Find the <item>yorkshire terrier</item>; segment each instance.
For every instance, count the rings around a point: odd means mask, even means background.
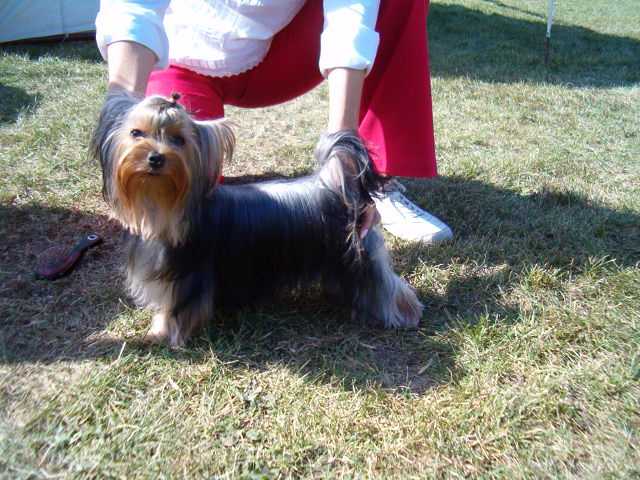
[[[139,101],[122,93],[106,98],[92,142],[91,153],[102,162],[103,194],[115,217],[128,232],[128,282],[131,294],[138,303],[156,310],[147,340],[181,346],[212,318],[214,307],[232,307],[251,304],[279,294],[319,286],[326,292],[335,294],[352,309],[352,316],[385,328],[417,326],[423,308],[412,289],[393,272],[379,227],[371,229],[363,239],[359,233],[364,212],[372,202],[370,192],[379,191],[385,180],[376,173],[368,151],[355,132],[346,130],[322,137],[316,149],[317,169],[314,174],[293,180],[280,180],[240,185],[217,184],[222,164],[233,156],[234,136],[224,121],[195,121],[177,101],[179,94],[169,99],[155,95]]]

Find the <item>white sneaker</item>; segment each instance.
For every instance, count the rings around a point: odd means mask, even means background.
[[[406,189],[403,185],[396,181],[391,181],[385,190],[373,198],[377,209],[381,216],[381,223],[386,230],[393,235],[402,239],[426,243],[441,243],[452,239],[452,232],[449,226],[434,216],[423,210],[408,199],[400,192]]]

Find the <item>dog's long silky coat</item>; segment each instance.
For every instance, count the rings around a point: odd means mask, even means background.
[[[214,306],[234,307],[262,301],[281,293],[316,285],[339,296],[352,308],[353,316],[383,327],[417,326],[423,308],[414,293],[392,270],[380,230],[373,228],[363,240],[358,233],[359,219],[372,200],[369,192],[378,190],[385,181],[375,171],[367,150],[354,131],[344,131],[324,136],[316,148],[317,170],[313,175],[293,180],[236,185],[215,184],[223,159],[231,157],[234,143],[230,129],[221,121],[197,122],[174,100],[156,96],[138,102],[124,94],[107,98],[92,143],[92,152],[102,163],[105,197],[114,215],[131,234],[128,243],[128,281],[132,295],[140,304],[153,307],[157,311],[147,338],[156,341],[167,341],[173,346],[181,345],[212,318]]]

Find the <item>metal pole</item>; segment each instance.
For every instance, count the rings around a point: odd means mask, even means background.
[[[551,35],[551,31],[553,22],[554,4],[554,0],[550,0],[549,5],[547,27],[544,43],[544,62],[547,66],[549,62],[550,53]]]

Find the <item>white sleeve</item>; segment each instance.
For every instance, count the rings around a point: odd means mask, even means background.
[[[168,41],[163,24],[164,14],[171,0],[101,0],[99,12],[96,19],[96,41],[101,54],[106,61],[107,57],[107,46],[112,43],[126,40],[142,44],[153,51],[159,59],[154,69],[165,69],[168,65]]]
[[[373,65],[379,42],[379,35],[375,30],[380,0],[324,0],[324,27],[321,37],[321,50],[319,64],[320,72],[326,77],[328,69],[339,67],[343,67],[366,70],[367,75]]]

